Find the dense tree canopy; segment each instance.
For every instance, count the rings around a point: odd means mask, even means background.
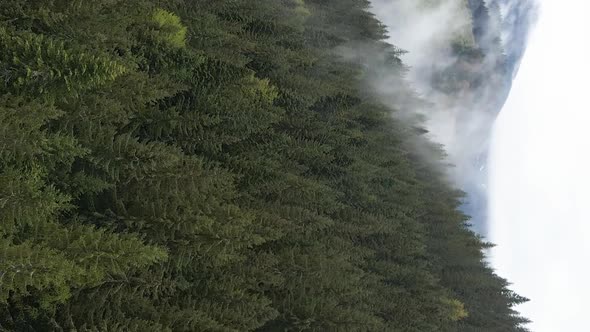
[[[443,174],[443,153],[425,139],[416,125],[397,119],[398,110],[389,109],[361,84],[372,69],[359,59],[344,56],[337,50],[356,44],[383,51],[385,64],[404,71],[396,48],[383,42],[385,29],[367,10],[368,0],[92,0],[2,0],[0,10],[0,331],[523,331],[523,321],[511,307],[526,300],[508,290],[506,281],[496,276],[484,262],[482,251],[487,246],[465,226],[466,218],[458,209],[461,194],[448,185]],[[424,159],[425,149],[437,158]]]

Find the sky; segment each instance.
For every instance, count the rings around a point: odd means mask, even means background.
[[[498,245],[492,251],[490,259],[499,274],[513,283],[512,289],[532,300],[517,309],[534,322],[528,327],[535,332],[590,331],[590,281],[590,174],[590,83],[590,43],[588,43],[590,2],[585,0],[540,0],[541,7],[537,24],[531,35],[528,47],[508,100],[495,125],[489,168],[490,172],[490,224],[489,239]]]

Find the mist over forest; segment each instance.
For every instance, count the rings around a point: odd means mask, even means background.
[[[511,331],[526,331],[527,320],[514,307],[529,300],[510,290],[509,284],[487,264],[484,251],[492,246],[479,234],[486,234],[486,162],[490,128],[507,95],[524,49],[514,46],[526,39],[530,7],[507,1],[417,0],[190,0],[2,0],[0,10],[0,331]]]
[[[532,1],[454,0],[439,1],[383,0],[373,0],[371,9],[388,30],[388,41],[406,52],[400,56],[408,68],[405,78],[427,105],[412,105],[408,110],[425,118],[424,126],[429,132],[428,139],[442,145],[451,167],[447,169],[453,184],[466,192],[463,209],[470,217],[473,227],[479,234],[486,235],[488,228],[488,182],[487,160],[492,126],[507,98],[525,48],[529,29],[536,16],[536,6]],[[384,103],[393,105],[404,97],[386,81],[378,79],[368,82],[381,92]],[[389,74],[394,79],[399,76],[394,70]],[[389,68],[384,65],[379,72],[388,72]]]

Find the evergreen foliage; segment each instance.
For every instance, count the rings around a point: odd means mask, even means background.
[[[384,44],[385,28],[368,11],[368,0],[159,0],[32,1],[8,0],[0,2],[0,313],[0,331],[523,331],[524,320],[511,307],[527,300],[507,290],[508,284],[485,265],[482,250],[489,246],[469,231],[458,208],[461,195],[447,184],[441,168],[444,154],[423,137],[423,131],[399,119],[398,112],[381,105],[373,94],[362,87],[362,78],[375,69],[341,55],[338,50],[360,44],[387,52],[385,63],[404,72],[397,48]],[[435,160],[426,160],[418,151],[430,150]]]

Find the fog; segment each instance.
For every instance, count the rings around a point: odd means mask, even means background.
[[[424,116],[429,139],[443,145],[448,157],[448,162],[453,165],[447,172],[454,185],[469,193],[463,209],[472,217],[474,229],[484,235],[487,229],[487,174],[486,165],[491,127],[510,87],[511,74],[507,74],[503,50],[500,44],[501,24],[499,7],[494,11],[482,13],[479,21],[474,24],[473,15],[466,0],[429,1],[425,0],[373,0],[373,13],[387,26],[389,34],[388,42],[408,52],[402,56],[403,63],[409,67],[406,77],[418,96],[427,102],[428,106],[420,107],[412,106],[408,108]],[[371,82],[386,104],[394,106],[402,99],[386,78],[382,77]],[[479,48],[486,49],[482,57],[475,56],[473,61],[466,57],[460,58],[454,48],[458,45],[469,50]]]
[[[478,0],[446,0],[442,1],[414,0],[373,0],[374,13],[389,29],[389,42],[409,52],[401,57],[409,68],[405,77],[428,106],[413,109],[424,116],[431,140],[444,145],[450,162],[456,166],[449,171],[449,179],[468,193],[465,210],[474,217],[475,229],[497,245],[491,252],[490,262],[500,275],[512,282],[514,291],[532,300],[516,309],[534,322],[529,327],[534,331],[585,331],[588,319],[585,299],[590,298],[590,287],[584,282],[590,271],[585,265],[590,253],[590,159],[590,135],[586,126],[590,121],[590,103],[586,92],[590,75],[590,47],[585,43],[590,24],[586,18],[590,5],[580,0],[541,0],[542,11],[538,14],[536,0],[486,0],[490,12],[489,19],[474,20],[472,16],[479,11]],[[436,74],[454,66],[458,61],[449,46],[457,41],[476,44],[487,54],[476,70],[486,73],[485,81],[479,86],[470,85],[450,93],[436,87]],[[393,105],[403,99],[386,78],[381,77],[370,82],[389,104]],[[532,25],[537,27],[529,44],[529,30]],[[470,40],[471,30],[476,40]]]

